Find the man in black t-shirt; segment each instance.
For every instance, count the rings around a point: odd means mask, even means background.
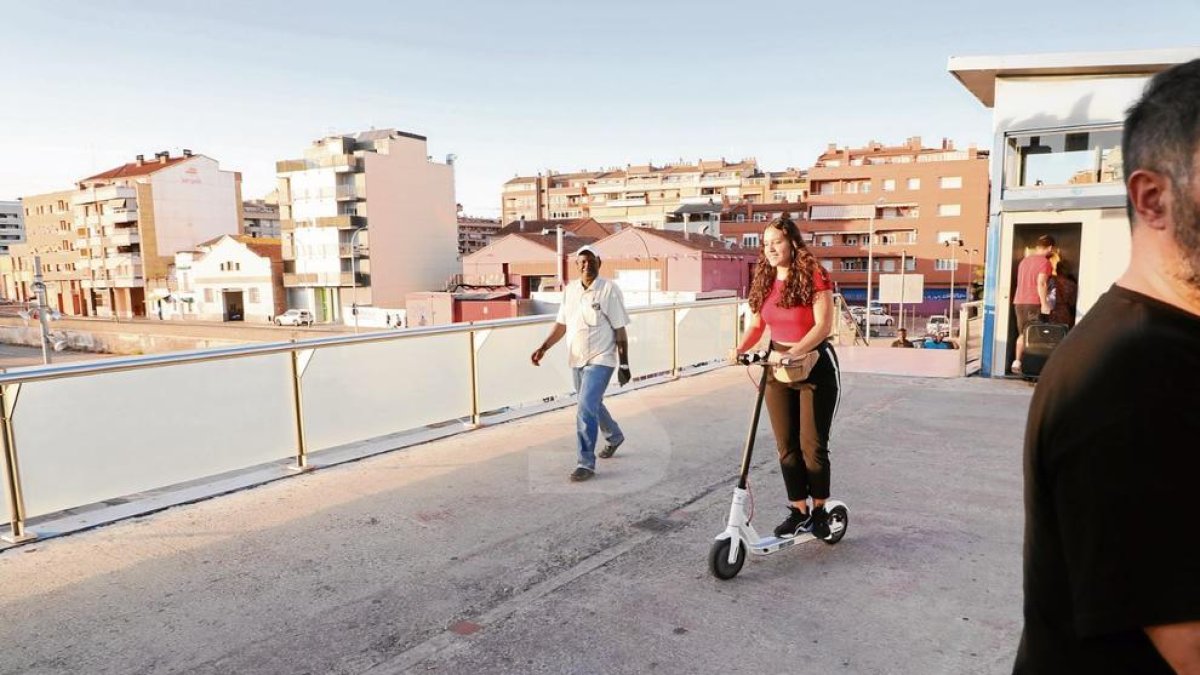
[[[1129,114],[1122,139],[1132,232],[1131,260],[1127,270],[1058,347],[1044,369],[1031,404],[1025,441],[1025,625],[1013,673],[1200,673],[1200,464],[1200,59],[1158,74]]]

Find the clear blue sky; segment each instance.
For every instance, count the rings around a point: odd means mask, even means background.
[[[497,215],[501,183],[514,175],[685,159],[757,157],[763,169],[809,166],[828,142],[855,145],[873,139],[895,144],[917,134],[932,144],[947,136],[961,145],[989,143],[990,114],[945,71],[948,56],[1179,47],[1200,44],[1200,1],[1079,0],[779,2],[509,0],[416,3],[211,0],[204,2],[7,2],[0,12],[7,30],[0,44],[0,199],[71,187],[76,179],[163,149],[191,148],[243,173],[245,197],[260,197],[274,187],[274,160],[297,157],[311,141],[328,133],[392,127],[427,135],[431,155],[458,154],[457,197],[473,215]]]

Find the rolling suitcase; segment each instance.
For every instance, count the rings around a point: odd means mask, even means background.
[[[1067,326],[1063,324],[1034,322],[1027,326],[1024,335],[1024,349],[1021,361],[1021,372],[1024,377],[1038,378],[1047,360],[1052,352],[1067,334]]]

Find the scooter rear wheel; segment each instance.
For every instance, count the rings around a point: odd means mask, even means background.
[[[732,539],[723,539],[714,542],[710,550],[709,559],[709,570],[717,579],[726,580],[734,578],[740,571],[746,559],[746,546],[739,540],[737,544],[738,548],[734,562],[728,562]]]
[[[848,528],[849,522],[848,510],[843,506],[835,506],[829,513],[829,518],[830,534],[821,540],[830,545],[838,543],[845,535]]]

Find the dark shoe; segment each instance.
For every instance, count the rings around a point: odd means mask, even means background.
[[[810,530],[816,538],[824,539],[830,535],[829,520],[829,515],[824,506],[815,506],[812,511],[810,522]]]
[[[591,469],[584,467],[577,467],[569,476],[570,481],[575,482],[580,482],[588,480],[594,476],[595,472]]]
[[[609,443],[598,453],[598,457],[607,459],[612,457],[620,446],[626,441],[623,438],[615,443]]]
[[[809,532],[810,517],[808,513],[800,511],[794,507],[789,506],[789,514],[786,520],[774,529],[774,533],[777,538],[791,538],[799,534]]]

